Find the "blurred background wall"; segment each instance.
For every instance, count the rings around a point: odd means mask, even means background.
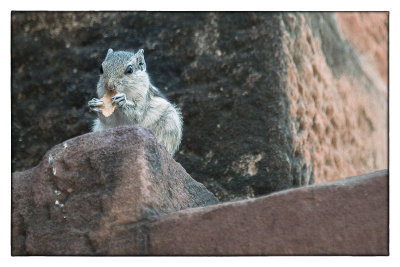
[[[144,49],[148,72],[154,85],[182,110],[184,121],[183,143],[175,158],[193,178],[201,182],[222,201],[256,196],[287,188],[332,180],[388,167],[388,12],[343,13],[319,12],[306,13],[268,12],[12,12],[12,171],[21,171],[35,166],[48,149],[65,140],[89,132],[95,114],[88,112],[87,101],[94,97],[99,67],[109,47],[115,50],[131,50]]]

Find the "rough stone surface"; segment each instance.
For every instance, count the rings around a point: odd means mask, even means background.
[[[12,171],[27,169],[35,165],[49,148],[69,138],[88,132],[94,115],[88,112],[87,101],[94,97],[99,65],[109,47],[116,49],[144,49],[150,76],[154,84],[182,109],[184,121],[183,143],[175,158],[191,175],[206,186],[222,201],[257,196],[292,187],[331,180],[387,167],[387,89],[382,80],[387,74],[384,69],[376,75],[362,52],[373,44],[359,49],[348,36],[354,28],[337,25],[334,13],[195,12],[12,12]],[[385,21],[363,13],[361,25],[370,19],[385,36]],[[356,42],[375,43],[364,26]],[[381,67],[385,65],[385,57],[379,56]],[[373,36],[377,31],[369,24]]]
[[[339,12],[335,13],[335,17],[342,34],[361,54],[367,61],[366,67],[367,65],[375,68],[371,71],[379,74],[381,78],[387,86],[388,80],[388,50],[389,46],[388,39],[389,12]]]
[[[184,210],[164,217],[158,221],[147,225],[149,243],[145,254],[153,255],[389,255],[388,212],[388,170],[384,170],[322,184],[283,191],[251,200],[245,200],[200,208]]]
[[[369,64],[363,64],[360,57],[345,39],[341,39],[333,16],[328,13],[323,13],[285,14],[283,21],[284,27],[283,37],[284,41],[284,50],[287,69],[287,85],[293,142],[293,147],[295,158],[300,157],[299,163],[303,165],[303,178],[314,177],[315,182],[323,182],[374,170],[387,168],[388,130],[387,122],[388,110],[387,89],[377,71],[374,75],[369,75]]]
[[[48,151],[38,166],[24,172],[13,173],[12,180],[12,255],[88,255],[109,253],[107,246],[119,239],[116,233],[166,214],[186,208],[195,207],[218,203],[218,199],[201,184],[193,180],[180,165],[174,161],[149,130],[139,127],[122,127],[84,135],[68,140]]]
[[[72,226],[72,222],[64,221],[60,218],[56,221],[59,212],[52,202],[48,204],[50,208],[38,209],[29,211],[30,206],[21,206],[25,213],[34,212],[30,221],[22,221],[12,230],[21,234],[14,236],[13,240],[20,248],[33,254],[108,255],[389,255],[388,236],[388,171],[384,170],[376,172],[326,183],[282,191],[264,197],[184,210],[169,214],[155,220],[132,223],[128,220],[113,224],[104,235],[97,234],[95,239],[91,234],[82,234],[90,228],[98,229],[97,224],[76,226],[68,231],[51,232],[54,226],[50,223],[50,219],[57,225],[57,229],[67,229],[67,225]],[[111,223],[114,214],[109,213],[101,221]],[[89,214],[81,214],[82,217],[74,220],[88,221]],[[26,191],[33,184],[22,183]],[[31,223],[46,220],[48,225]],[[25,172],[20,178],[28,177],[29,173]],[[24,235],[35,236],[28,239],[24,240]],[[106,239],[106,243],[97,241]],[[15,251],[18,255],[22,251]]]

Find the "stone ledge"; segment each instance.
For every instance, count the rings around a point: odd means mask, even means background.
[[[165,216],[160,220],[147,225],[149,243],[145,254],[156,255],[388,255],[388,170],[383,170],[375,172],[338,180],[333,182],[282,191],[263,197],[199,208],[188,209]]]

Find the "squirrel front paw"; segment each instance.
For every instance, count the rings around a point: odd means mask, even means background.
[[[113,104],[120,106],[118,107],[123,107],[125,106],[127,102],[126,95],[123,93],[119,93],[117,94],[111,98]]]
[[[94,98],[88,102],[88,105],[91,111],[93,111],[99,113],[101,112],[99,108],[97,107],[105,105],[103,104],[105,103],[101,100],[96,98]]]

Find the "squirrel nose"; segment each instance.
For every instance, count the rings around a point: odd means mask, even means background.
[[[113,90],[114,90],[115,85],[114,87],[114,81],[111,79],[110,78],[107,82],[107,85],[108,89]]]

